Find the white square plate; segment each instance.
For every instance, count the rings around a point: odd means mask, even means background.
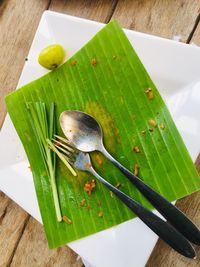
[[[173,41],[128,30],[125,30],[127,35],[158,88],[168,107],[183,138],[193,160],[195,160],[200,150],[200,139],[198,135],[200,130],[200,49],[198,48]],[[136,218],[117,226],[68,244],[74,250],[95,267],[117,267],[132,266],[143,267],[147,261],[157,239],[156,235],[149,230],[145,225]],[[49,44],[56,43],[62,44],[67,50],[69,57],[83,46],[95,33],[101,29],[104,25],[99,23],[65,15],[53,12],[46,11],[43,15],[36,33],[28,56],[28,60],[25,64],[18,86],[19,87],[41,76],[46,72],[37,62],[37,58],[40,51]],[[34,189],[31,173],[28,167],[28,163],[19,139],[8,116],[7,116],[0,134],[0,189],[15,201],[40,222],[41,220]]]

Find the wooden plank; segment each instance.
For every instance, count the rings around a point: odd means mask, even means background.
[[[13,254],[23,233],[23,231],[26,225],[29,215],[24,211],[17,205],[12,201],[7,198],[1,191],[0,194],[0,266],[5,267],[3,266],[8,266],[10,261],[12,260]]]
[[[189,1],[173,0],[175,1],[157,0],[139,0],[135,1],[129,0],[121,0],[117,5],[113,17],[116,18],[120,22],[123,27],[167,38],[171,39],[174,36],[181,36],[181,41],[186,42],[189,35],[192,30],[194,24],[197,17],[199,13],[200,0]]]
[[[70,15],[76,16],[92,20],[94,20],[102,22],[107,23],[110,19],[117,3],[117,0],[108,1],[104,0],[92,0],[94,1],[88,0],[62,0],[64,1],[56,0],[52,0],[51,4],[49,8],[51,10],[64,13]]]
[[[199,22],[192,38],[190,42],[192,44],[200,46],[200,22]]]
[[[43,229],[35,219],[31,218],[30,219],[25,230],[18,247],[12,261],[10,267],[17,267],[21,266],[22,267],[29,266],[39,267],[43,266],[54,267],[79,267],[84,266],[79,258],[79,261],[76,254],[72,250],[67,247],[64,247],[52,250],[49,250],[45,235]]]
[[[1,127],[6,111],[4,101],[4,97],[10,92],[15,89],[24,64],[25,59],[30,47],[36,29],[42,13],[47,7],[49,3],[49,0],[42,0],[44,1],[36,0],[23,0],[19,1],[13,0],[4,0],[0,2],[0,31],[1,35],[0,42],[0,97],[0,127]]]

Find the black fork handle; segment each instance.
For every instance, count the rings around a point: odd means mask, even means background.
[[[144,222],[147,226],[163,240],[174,249],[181,254],[189,258],[195,258],[196,254],[194,249],[187,239],[172,226],[147,209],[137,202],[112,185],[103,178],[91,167],[88,171],[93,175],[111,191],[131,210]]]
[[[164,217],[180,232],[190,241],[195,244],[200,245],[200,231],[196,225],[182,212],[175,206],[153,189],[132,173],[122,165],[107,152],[105,148],[103,148],[102,153],[121,171],[137,188],[145,197],[163,216]]]

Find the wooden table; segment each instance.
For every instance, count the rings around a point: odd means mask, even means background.
[[[34,35],[42,14],[47,9],[102,22],[107,23],[113,18],[117,19],[123,27],[172,39],[175,36],[179,36],[182,42],[193,43],[200,46],[200,0],[118,0],[25,0],[0,0],[0,127],[2,126],[6,113],[4,101],[4,96],[15,89]],[[57,266],[62,267],[78,267],[83,266],[81,259],[77,260],[77,255],[70,249],[65,247],[54,250],[48,250],[47,245],[42,226],[11,200],[2,193],[0,193],[0,267],[8,266],[29,267]],[[189,260],[179,255],[159,240],[147,264],[148,267],[171,266],[181,267],[188,266],[200,266],[200,250],[198,247],[197,250],[199,257],[197,260]],[[178,201],[177,205],[187,214],[200,226],[200,192]],[[200,156],[196,163],[200,171]]]

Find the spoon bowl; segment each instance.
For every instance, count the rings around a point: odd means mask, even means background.
[[[91,152],[97,150],[101,150],[102,144],[103,146],[102,139],[103,135],[101,127],[95,119],[91,116],[83,112],[78,111],[74,110],[68,110],[70,111],[65,111],[61,113],[60,118],[60,124],[63,132],[71,144],[81,151],[86,152]]]

